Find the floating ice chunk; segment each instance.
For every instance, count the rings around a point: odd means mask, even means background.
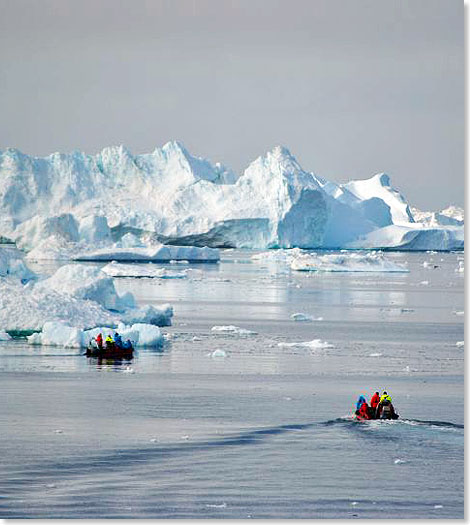
[[[222,357],[226,357],[227,355],[225,351],[220,349],[216,349],[211,353],[209,355],[214,358]]]
[[[414,312],[414,309],[410,308],[401,308],[400,311],[402,313],[407,313]]]
[[[12,337],[5,331],[0,330],[0,341],[8,341],[12,339]]]
[[[206,504],[206,507],[209,508],[226,508],[227,506],[227,504],[225,502],[221,504]]]
[[[463,342],[465,341],[459,341],[457,342],[456,343],[456,347],[463,347],[465,343]]]
[[[85,348],[100,332],[105,339],[109,334],[112,337],[118,331],[124,341],[130,339],[135,346],[160,347],[163,343],[163,337],[158,327],[153,325],[138,323],[131,326],[121,325],[117,328],[103,327],[98,327],[88,330],[82,330],[79,328],[71,326],[64,322],[48,322],[44,324],[42,332],[33,334],[27,338],[29,344],[38,345],[42,345],[61,346],[75,348]]]
[[[83,252],[74,256],[74,259],[80,261],[131,261],[164,262],[175,261],[216,262],[220,260],[219,250],[214,248],[189,246],[168,246],[159,244],[148,247],[122,248],[116,247],[108,248],[104,248],[94,251]]]
[[[169,271],[168,269],[155,267],[155,265],[151,263],[143,265],[144,264],[125,264],[114,261],[100,269],[106,274],[113,277],[127,277],[148,278],[171,279],[182,279],[188,277],[188,270],[184,270],[180,272]]]
[[[434,505],[435,510],[436,509],[440,509],[443,508],[443,505],[437,504],[438,505]]]
[[[380,353],[372,353],[368,355],[371,357],[380,357],[384,354]]]
[[[459,266],[455,271],[459,273],[464,273],[465,269],[464,271],[464,261],[460,260],[459,261]]]
[[[232,325],[225,325],[227,326],[221,325],[216,325],[211,328],[211,331],[216,332],[220,332],[229,333],[237,335],[255,335],[258,333],[257,332],[245,329]]]
[[[429,285],[429,281],[428,280],[424,280],[422,281],[418,284],[425,286]]]
[[[301,313],[295,313],[291,315],[291,320],[292,318],[295,321],[305,322],[312,321],[315,319],[313,317],[307,314]]]
[[[129,309],[122,314],[121,317],[122,321],[127,324],[142,323],[160,326],[171,326],[171,320],[173,316],[173,307],[167,303],[158,308],[152,305],[147,305],[143,307],[133,309]]]
[[[319,339],[315,339],[307,342],[300,342],[286,343],[284,342],[278,343],[278,347],[287,347],[285,348],[294,347],[304,347],[312,349],[325,349],[334,348],[334,346],[328,342],[322,341]]]
[[[454,311],[453,313],[458,316],[462,316],[466,313],[463,311]]]
[[[394,460],[394,464],[402,464],[407,463],[407,461],[399,458],[398,458]]]
[[[389,260],[385,259],[383,255],[379,253],[347,253],[319,255],[315,253],[297,253],[291,260],[291,269],[299,271],[334,272],[408,272],[409,270],[403,266],[394,263]]]

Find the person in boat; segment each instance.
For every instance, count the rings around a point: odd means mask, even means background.
[[[363,395],[360,395],[356,404],[356,416],[360,419],[370,419],[369,410],[369,408],[366,399]]]
[[[98,349],[101,350],[103,349],[103,338],[101,333],[99,333],[96,337],[95,339],[97,344]]]
[[[123,343],[121,335],[119,333],[115,332],[114,337],[114,343],[116,348],[121,349],[123,348]]]
[[[371,418],[375,418],[376,417],[376,413],[377,407],[380,401],[380,396],[379,392],[376,391],[372,397],[370,403],[370,412]]]
[[[132,349],[132,341],[131,343],[130,339],[127,339],[123,344],[123,349],[129,350]]]
[[[108,335],[105,340],[106,344],[106,349],[110,350],[113,349],[114,349],[114,342],[111,336],[109,335]]]
[[[396,414],[394,407],[392,403],[392,399],[390,395],[389,395],[385,390],[380,398],[379,404],[377,405],[376,414],[376,419],[397,419],[398,417]]]

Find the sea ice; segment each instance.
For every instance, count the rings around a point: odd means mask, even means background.
[[[101,268],[102,272],[113,277],[126,277],[149,278],[172,279],[180,279],[188,277],[188,270],[184,270],[180,272],[171,271],[165,268],[160,268],[151,263],[143,265],[144,264],[124,264],[113,261]]]
[[[409,270],[405,267],[392,262],[379,253],[351,253],[329,254],[321,255],[314,253],[306,253],[298,252],[291,260],[290,266],[293,270],[302,271],[339,272],[408,272]]]
[[[285,348],[294,347],[304,347],[312,349],[325,349],[334,348],[334,346],[328,342],[322,341],[319,339],[315,339],[307,342],[300,342],[286,343],[284,342],[278,343],[278,347],[287,347]]]
[[[303,322],[314,321],[319,321],[323,320],[323,317],[318,317],[316,318],[310,315],[302,313],[295,313],[291,315],[291,319],[295,321]]]
[[[217,332],[228,333],[238,335],[255,335],[258,333],[256,332],[245,329],[232,325],[225,325],[227,326],[222,325],[218,326],[213,326],[210,331]]]

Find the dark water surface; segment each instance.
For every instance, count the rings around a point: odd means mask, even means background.
[[[36,348],[19,341],[0,343],[1,442],[0,517],[11,518],[463,518],[464,432],[463,348],[455,345],[463,339],[463,275],[455,272],[460,254],[390,254],[410,267],[409,274],[294,274],[282,263],[251,263],[249,252],[227,252],[221,265],[190,266],[196,270],[190,278],[181,280],[117,279],[120,291],[132,290],[141,302],[172,303],[175,309],[174,325],[164,330],[169,338],[163,350],[142,350],[129,362],[98,361],[80,356],[75,350],[50,347]],[[401,419],[397,421],[357,423],[349,418],[358,393],[372,394],[375,389],[390,391]],[[258,333],[246,337],[210,331],[212,326],[233,324]],[[329,341],[334,348],[283,347],[278,344],[315,340]],[[297,311],[324,319],[320,321],[296,322],[289,317]],[[224,350],[226,357],[210,357],[214,350]],[[439,268],[422,267],[426,260]]]

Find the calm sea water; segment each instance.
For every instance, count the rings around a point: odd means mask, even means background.
[[[174,325],[165,330],[168,339],[163,350],[140,350],[131,362],[89,360],[74,350],[50,347],[36,348],[19,341],[0,343],[1,441],[0,518],[462,518],[464,466],[464,348],[455,344],[464,339],[464,276],[455,271],[463,254],[387,254],[391,258],[408,265],[409,274],[319,274],[293,273],[283,263],[252,263],[249,251],[225,251],[220,265],[193,265],[189,279],[117,279],[119,291],[132,291],[142,303],[173,303],[175,310]],[[393,397],[400,421],[358,423],[349,418],[357,395],[386,389]],[[257,332],[248,337],[211,331],[214,325],[234,325]],[[281,343],[305,342],[317,339],[331,343],[332,349],[277,346]],[[302,312],[322,321],[294,322],[290,315]],[[210,357],[215,350],[223,350],[227,357]],[[45,265],[34,268],[47,273],[53,269]]]

